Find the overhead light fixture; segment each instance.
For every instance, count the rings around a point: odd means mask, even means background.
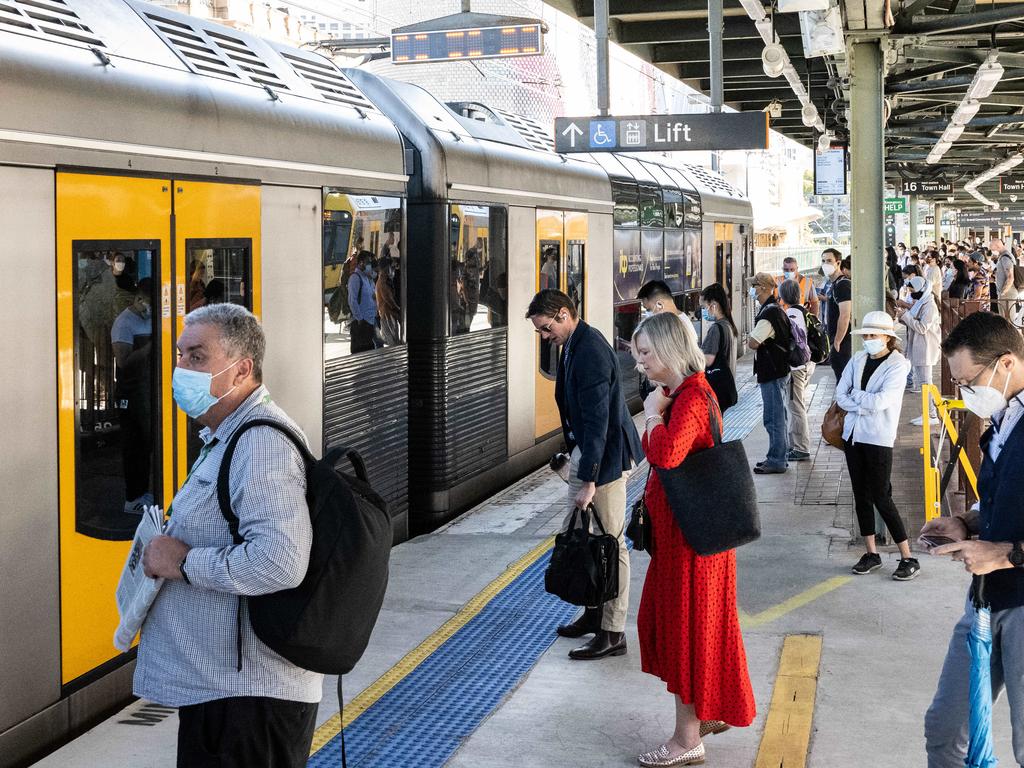
[[[824,132],[819,136],[817,148],[819,152],[827,152],[831,147],[833,137],[829,132]]]
[[[819,120],[818,110],[813,103],[808,102],[803,105],[801,112],[801,119],[804,126],[809,127],[814,127]]]
[[[997,52],[993,50],[979,67],[967,92],[967,98],[979,100],[984,99],[991,95],[1004,73],[1004,67],[997,62]]]
[[[980,109],[980,102],[973,99],[964,99],[957,107],[953,114],[951,121],[953,124],[967,126]]]
[[[782,45],[778,43],[768,43],[762,51],[762,60],[763,70],[768,77],[776,78],[782,75],[787,63],[789,63],[788,56]]]
[[[747,13],[750,18],[756,22],[765,19],[767,15],[764,7],[759,0],[740,0],[740,4]]]
[[[944,154],[951,148],[952,145],[950,141],[939,140],[933,147],[932,151]]]
[[[799,13],[802,40],[805,58],[818,57],[845,53],[845,43],[843,33],[842,15],[837,2],[832,1],[826,10],[814,11],[804,11]]]
[[[942,135],[941,141],[951,143],[960,138],[965,129],[965,126],[950,123],[946,128]]]
[[[936,164],[941,161],[942,153],[936,153],[935,151],[931,151],[926,158],[926,162],[929,164]]]

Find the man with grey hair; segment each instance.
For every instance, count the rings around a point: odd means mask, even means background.
[[[799,462],[810,460],[810,438],[808,422],[806,390],[814,371],[814,363],[809,360],[801,366],[791,366],[788,404],[789,408],[789,449],[786,460]],[[805,340],[807,331],[806,318],[806,310],[803,305],[800,285],[795,280],[787,279],[782,282],[778,288],[779,302],[789,318],[793,328],[802,330]]]
[[[990,248],[993,255],[996,259],[995,275],[996,295],[999,300],[998,309],[999,314],[1012,321],[1016,310],[1009,301],[1019,298],[1019,292],[1015,285],[1014,278],[1014,268],[1017,264],[1017,260],[999,237],[993,236],[990,241]]]
[[[179,709],[178,767],[268,765],[295,768],[306,765],[324,676],[298,668],[269,649],[254,634],[243,597],[270,593],[299,586],[307,569],[312,541],[304,459],[290,441],[275,428],[260,426],[246,431],[238,441],[229,476],[230,499],[244,542],[236,546],[217,498],[217,479],[226,444],[235,430],[250,419],[269,418],[302,435],[297,425],[272,401],[261,377],[266,339],[256,317],[241,306],[221,303],[200,308],[188,314],[178,344],[179,357],[171,384],[177,406],[201,426],[202,451],[174,499],[167,532],[151,541],[142,555],[145,574],[166,579],[142,627],[133,687],[135,695]]]

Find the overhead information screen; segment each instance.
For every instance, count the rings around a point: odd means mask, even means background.
[[[846,178],[846,147],[833,147],[826,151],[815,153],[814,180],[815,195],[819,196],[832,195],[847,195]]]
[[[496,58],[537,55],[542,53],[542,33],[540,24],[531,24],[454,30],[444,30],[391,34],[392,61],[397,64],[468,59]]]

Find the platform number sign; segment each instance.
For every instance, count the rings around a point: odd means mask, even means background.
[[[494,27],[440,30],[406,31],[397,30],[391,34],[391,58],[393,63],[397,64],[529,56],[543,54],[543,32],[540,24],[520,24]]]

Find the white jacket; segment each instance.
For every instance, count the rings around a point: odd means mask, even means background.
[[[941,355],[941,315],[933,295],[927,289],[923,295],[899,320],[907,326],[907,356],[913,366],[930,366],[939,362]]]
[[[908,360],[898,351],[892,351],[870,378],[866,389],[861,389],[861,380],[868,355],[863,350],[855,354],[844,370],[836,390],[836,401],[847,413],[844,423],[843,438],[852,442],[892,447],[896,439],[907,376],[911,366]]]

